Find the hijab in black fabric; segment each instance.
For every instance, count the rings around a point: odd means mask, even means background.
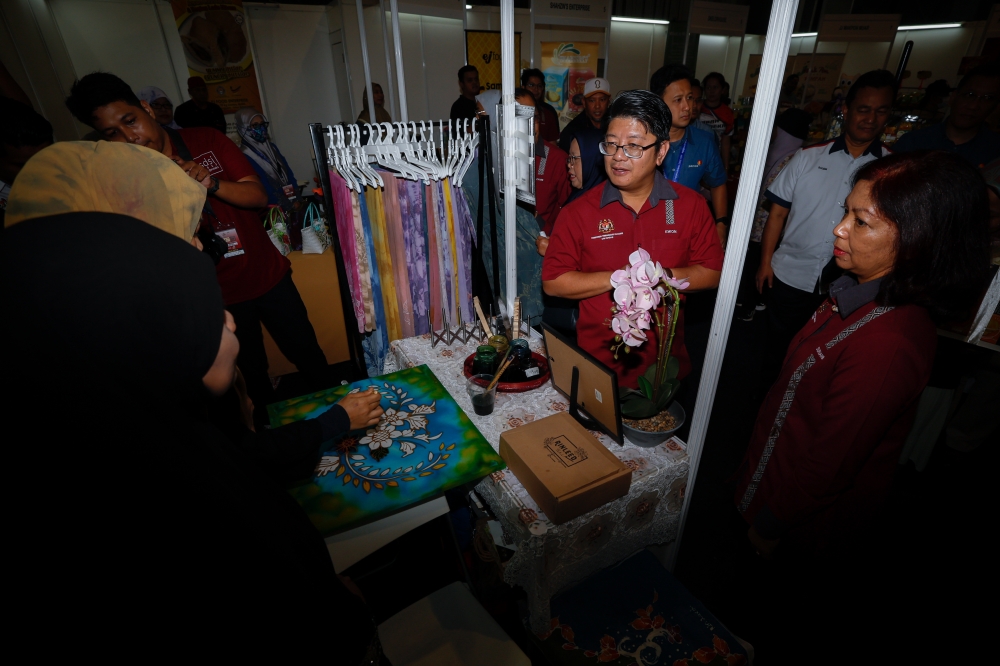
[[[4,357],[5,373],[23,374],[21,382],[50,384],[57,376],[61,385],[88,387],[79,398],[86,401],[121,400],[132,402],[139,398],[136,392],[166,396],[198,394],[203,376],[211,366],[219,349],[224,318],[224,305],[212,261],[185,241],[129,216],[101,213],[70,213],[26,221],[5,231],[3,253],[4,301],[9,343]]]
[[[604,140],[603,134],[600,130],[589,128],[574,133],[573,138],[577,140],[581,152],[583,185],[581,189],[574,189],[566,203],[573,201],[590,189],[606,180],[604,165],[604,156],[599,152],[598,144]]]
[[[337,579],[324,542],[304,512],[261,461],[211,427],[197,406],[210,399],[200,380],[217,356],[222,334],[224,307],[211,260],[187,243],[141,221],[119,215],[76,213],[26,221],[3,232],[3,309],[6,334],[2,363],[8,396],[3,405],[8,492],[17,502],[8,522],[13,564],[8,565],[25,584],[10,595],[19,612],[18,634],[45,636],[58,626],[59,640],[46,649],[136,656],[135,648],[163,650],[225,649],[228,657],[249,653],[259,657],[280,648],[286,658],[334,648],[334,663],[358,664],[375,631],[369,612]]]

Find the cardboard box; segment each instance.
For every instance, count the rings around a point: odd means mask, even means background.
[[[500,440],[500,455],[538,505],[553,523],[561,524],[627,494],[630,487],[632,471],[609,451],[568,413],[560,413],[502,433]]]

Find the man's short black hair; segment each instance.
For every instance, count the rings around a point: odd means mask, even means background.
[[[692,88],[697,88],[703,90],[702,82],[693,76],[690,76],[690,84]]]
[[[973,77],[979,77],[1000,78],[1000,67],[995,63],[986,63],[975,67],[966,73],[960,81],[956,90],[962,89]]]
[[[521,86],[523,87],[527,87],[529,80],[533,77],[540,78],[544,85],[545,77],[541,70],[536,68],[530,68],[524,70],[521,74],[520,78]]]
[[[34,147],[46,144],[53,143],[53,128],[49,121],[35,111],[32,107],[13,99],[0,97],[0,152],[5,146],[16,147]]]
[[[617,118],[628,118],[633,119],[641,123],[647,131],[655,136],[658,145],[664,141],[669,141],[669,133],[672,121],[671,112],[660,96],[646,90],[632,90],[619,93],[612,102],[605,117],[603,126],[606,131],[611,121]]]
[[[140,101],[128,84],[118,77],[108,72],[93,72],[76,81],[71,88],[71,94],[66,100],[66,105],[76,119],[87,125],[93,127],[93,114],[96,109],[118,101],[124,102],[130,105],[141,108]]]
[[[478,70],[475,66],[469,65],[461,67],[458,71],[458,79],[460,82],[464,81],[464,77],[466,73],[472,72],[476,72],[478,75]]]
[[[658,69],[652,76],[650,82],[650,90],[656,95],[661,97],[668,86],[678,80],[692,79],[692,74],[688,68],[681,64],[674,63],[666,65]]]
[[[530,97],[534,102],[534,97],[530,91],[526,89],[521,87],[517,87],[514,91],[514,96],[515,100],[519,98]]]
[[[892,73],[887,70],[881,69],[867,72],[858,77],[849,90],[845,99],[845,104],[848,108],[852,103],[861,89],[868,87],[877,89],[886,88],[890,88],[892,92],[892,99],[895,100],[897,89],[897,85],[895,77]]]

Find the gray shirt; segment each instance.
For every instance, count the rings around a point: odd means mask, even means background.
[[[775,276],[783,282],[798,289],[810,292],[814,291],[823,269],[833,255],[833,230],[843,217],[845,202],[852,188],[850,184],[855,172],[862,166],[889,153],[888,149],[879,142],[874,142],[856,159],[848,152],[845,138],[841,136],[832,141],[801,149],[793,157],[766,191],[765,196],[772,202],[790,209],[780,246],[773,256],[771,263]]]

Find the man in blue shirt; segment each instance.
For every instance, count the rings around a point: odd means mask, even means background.
[[[669,150],[661,168],[668,179],[699,192],[702,183],[711,192],[711,204],[720,241],[725,244],[729,221],[728,213],[727,176],[717,147],[711,134],[690,126],[695,117],[692,113],[694,96],[691,87],[691,72],[681,65],[673,64],[662,67],[653,74],[650,85],[651,91],[661,97],[670,110],[671,118]]]
[[[1000,99],[1000,69],[994,64],[986,64],[975,68],[964,76],[953,96],[950,113],[943,123],[904,134],[893,147],[894,152],[904,152],[920,150],[940,150],[957,154],[980,169],[1000,157],[1000,136],[986,127],[985,121],[996,108]]]

